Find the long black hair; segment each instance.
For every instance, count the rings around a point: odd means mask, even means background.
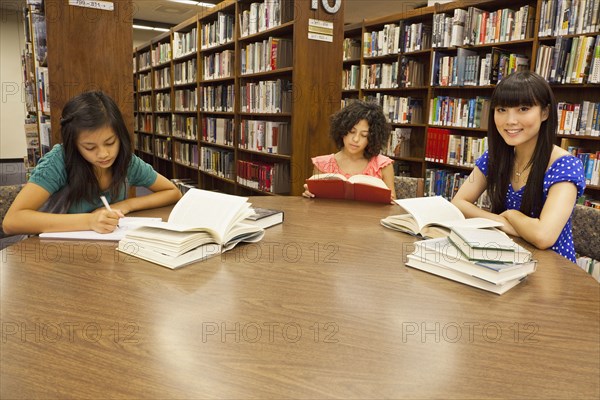
[[[487,188],[492,206],[492,212],[501,213],[506,209],[505,200],[514,167],[514,147],[507,144],[501,136],[494,121],[495,107],[539,106],[548,112],[548,118],[541,123],[536,145],[530,162],[531,168],[526,184],[520,209],[525,215],[537,217],[540,213],[543,195],[543,181],[555,141],[557,125],[557,106],[552,90],[546,81],[539,75],[530,71],[520,71],[512,74],[499,83],[492,94],[491,105],[491,110],[489,114],[488,135],[489,158],[488,165]]]
[[[330,117],[330,135],[337,146],[338,150],[344,147],[343,138],[351,131],[353,127],[363,119],[367,121],[369,128],[368,143],[364,151],[365,158],[370,159],[380,153],[383,145],[387,143],[391,128],[386,119],[382,109],[377,103],[358,100],[350,104]]]
[[[69,192],[67,200],[70,205],[83,200],[92,202],[99,197],[101,190],[91,164],[83,158],[77,147],[77,140],[82,131],[93,131],[107,127],[112,129],[116,135],[120,143],[118,155],[111,167],[112,173],[112,180],[109,190],[113,198],[125,189],[126,174],[131,158],[131,139],[122,115],[116,103],[107,95],[100,91],[90,91],[81,94],[69,100],[62,110],[61,123],[61,134],[68,180]]]

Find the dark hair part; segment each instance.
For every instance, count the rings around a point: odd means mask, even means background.
[[[500,135],[494,121],[494,115],[496,107],[541,106],[542,111],[547,110],[548,118],[542,122],[533,155],[530,161],[531,169],[524,192],[520,210],[526,215],[537,217],[541,211],[541,200],[543,196],[543,182],[547,167],[554,145],[557,126],[557,105],[552,91],[548,83],[539,75],[530,71],[521,71],[512,74],[500,82],[495,89],[492,95],[488,127],[488,142],[489,154],[487,184],[487,189],[492,203],[492,212],[501,213],[506,209],[505,200],[514,167],[514,147],[507,144]]]
[[[100,91],[90,91],[81,94],[69,100],[62,110],[61,123],[61,135],[64,152],[69,188],[68,203],[72,204],[84,200],[91,202],[99,197],[101,190],[91,164],[85,160],[78,150],[77,141],[81,132],[86,131],[93,131],[103,128],[112,128],[120,143],[118,154],[111,168],[112,172],[112,180],[109,190],[112,197],[117,196],[125,187],[126,176],[131,157],[131,139],[122,115],[116,103],[107,95]]]
[[[367,121],[369,128],[368,143],[364,151],[365,158],[369,159],[377,155],[381,152],[383,145],[387,143],[391,128],[386,119],[382,109],[377,103],[357,100],[350,104],[330,117],[330,134],[338,149],[344,148],[343,138],[351,131],[353,127],[363,119]]]

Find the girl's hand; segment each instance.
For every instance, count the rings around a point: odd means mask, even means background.
[[[110,233],[114,231],[118,226],[119,218],[124,216],[121,211],[117,210],[109,211],[104,208],[100,208],[89,214],[89,219],[90,229],[96,232],[101,233]]]
[[[304,188],[305,190],[302,194],[303,197],[310,198],[314,198],[315,196],[315,195],[311,193],[308,189],[308,188],[307,184],[304,184]]]

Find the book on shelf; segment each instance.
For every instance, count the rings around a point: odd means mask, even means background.
[[[469,260],[500,262],[522,263],[531,261],[532,253],[517,244],[505,233],[498,230],[472,228],[470,227],[452,227],[451,232],[448,238],[463,254]]]
[[[243,220],[253,214],[250,203],[246,202],[248,198],[197,189],[189,189],[174,207],[170,214],[167,222],[155,223],[129,230],[119,243],[117,249],[124,253],[173,269],[206,259],[231,249],[241,242],[259,242],[264,235],[264,229],[243,223]]]
[[[484,218],[465,218],[461,211],[449,201],[440,196],[435,196],[431,197],[427,197],[393,200],[407,212],[406,214],[388,216],[380,221],[383,226],[395,230],[417,236],[428,238],[435,238],[449,236],[451,228],[457,227],[489,228],[502,226],[502,223]]]
[[[341,199],[362,201],[384,203],[389,204],[391,201],[391,191],[381,179],[371,176],[359,174],[346,178],[344,175],[331,173],[313,175],[305,181],[308,186],[308,190],[316,196],[320,198]]]
[[[537,260],[532,260],[521,263],[485,261],[479,261],[469,260],[454,244],[449,238],[434,238],[415,242],[415,250],[410,254],[411,258],[417,259],[422,262],[432,263],[465,274],[481,279],[496,285],[502,285],[516,279],[519,280],[535,271],[537,266]]]
[[[42,239],[65,240],[72,240],[117,241],[123,239],[128,231],[137,227],[162,221],[162,218],[142,217],[125,217],[119,219],[118,227],[112,232],[108,233],[100,233],[92,230],[78,231],[52,232],[40,233],[39,237]]]
[[[251,225],[258,226],[264,229],[268,228],[275,225],[283,223],[284,217],[284,212],[280,210],[265,208],[256,207],[252,208],[253,214],[246,218],[243,222]]]

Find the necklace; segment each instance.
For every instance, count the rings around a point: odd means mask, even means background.
[[[531,165],[532,164],[528,164],[520,171],[522,172],[518,172],[517,168],[515,168],[515,174],[517,177],[521,177],[521,176]]]

